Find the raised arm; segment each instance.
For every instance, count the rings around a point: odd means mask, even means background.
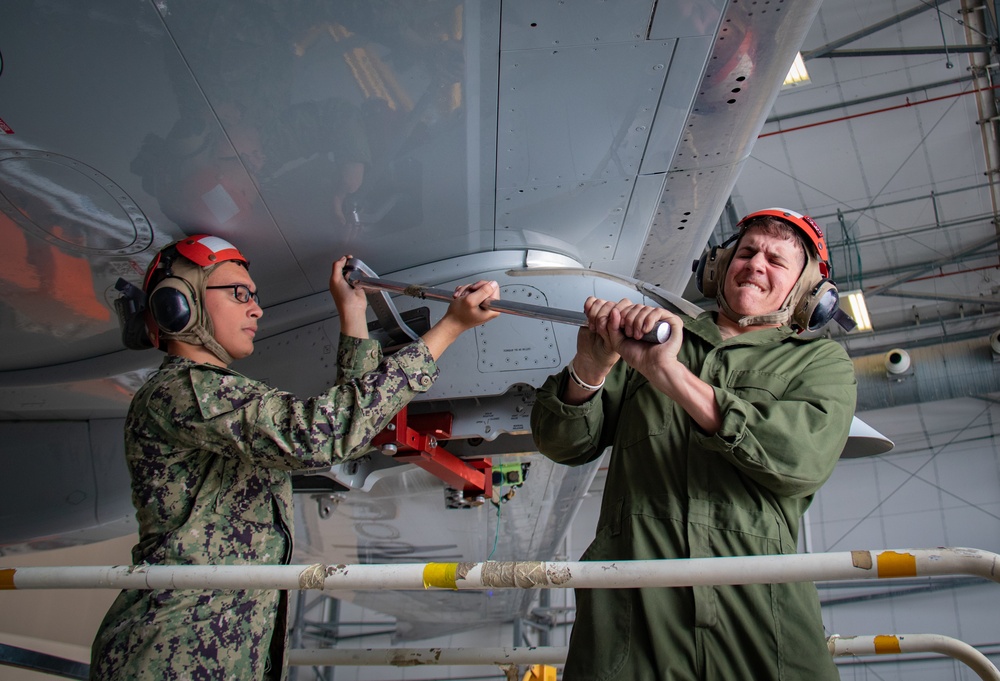
[[[329,289],[338,310],[341,322],[341,330],[344,335],[364,339],[368,338],[366,311],[367,311],[367,299],[364,290],[359,287],[355,288],[344,277],[343,271],[346,264],[351,255],[345,255],[334,262],[329,282]]]

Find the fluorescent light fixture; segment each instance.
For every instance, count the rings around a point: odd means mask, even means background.
[[[803,84],[809,82],[809,75],[800,52],[796,54],[791,68],[783,82],[783,86],[793,86]]]
[[[861,290],[854,290],[841,293],[841,308],[855,320],[857,327],[853,332],[862,332],[872,330],[872,325],[863,294]]]

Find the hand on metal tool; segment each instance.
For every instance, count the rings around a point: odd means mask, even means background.
[[[329,284],[329,289],[339,310],[346,306],[364,309],[368,306],[364,289],[355,286],[347,279],[346,275],[349,270],[348,263],[355,259],[350,254],[341,257],[333,263]]]
[[[633,304],[625,298],[616,303],[591,296],[587,298],[584,304],[584,310],[587,324],[579,331],[577,339],[577,356],[574,360],[575,370],[592,379],[594,384],[600,382],[618,360],[619,356],[609,341],[605,330],[611,310],[619,306],[628,306]]]
[[[605,328],[601,334],[604,339],[621,357],[626,363],[648,377],[667,364],[676,361],[683,335],[683,323],[681,319],[667,310],[643,305],[631,305],[613,308],[608,315]],[[645,335],[659,324],[668,324],[670,329],[669,337],[662,343],[641,342]]]
[[[489,301],[499,300],[499,284],[495,281],[480,280],[472,284],[461,285],[455,288],[454,299],[450,304],[445,317],[451,316],[466,329],[481,325],[498,316],[500,312],[489,309]]]
[[[465,331],[495,318],[500,313],[482,307],[485,302],[499,298],[499,285],[493,281],[479,281],[474,284],[459,286],[456,290],[444,316],[425,333],[422,337],[433,357],[437,360],[443,351]]]
[[[354,257],[346,254],[334,262],[329,282],[329,288],[341,319],[341,329],[345,335],[361,338],[368,338],[366,313],[368,305],[365,291],[359,287],[354,287],[345,276],[347,264]]]

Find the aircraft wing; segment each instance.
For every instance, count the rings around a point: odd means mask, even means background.
[[[159,353],[123,350],[113,304],[119,277],[138,285],[154,252],[185,234],[208,232],[229,238],[248,255],[264,309],[255,355],[234,368],[279,387],[310,395],[332,384],[338,324],[326,286],[332,260],[350,252],[380,275],[437,287],[494,277],[508,299],[579,310],[587,294],[662,303],[684,291],[692,262],[704,247],[820,1],[765,3],[719,0],[544,1],[372,0],[313,2],[158,0],[8,0],[0,24],[0,353],[0,449],[6,469],[0,503],[0,551],[34,550],[134,532],[127,477],[122,462],[121,427],[130,397],[159,361]],[[362,461],[337,467],[326,486],[300,481],[297,559],[337,562],[551,558],[594,469],[555,467],[532,451],[526,423],[532,388],[566,364],[574,352],[575,328],[537,320],[502,318],[463,337],[446,355],[438,384],[410,410],[419,417],[451,419],[446,447],[461,461],[491,459],[486,475],[525,472],[519,483],[497,485],[509,501],[447,509],[447,486],[433,471],[374,452]],[[474,620],[505,619],[524,607],[522,596],[431,594],[355,596],[408,622],[433,609],[470,610]],[[443,313],[443,304],[397,300],[413,327],[420,330]]]

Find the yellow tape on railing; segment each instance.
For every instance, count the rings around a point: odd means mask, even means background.
[[[457,563],[429,563],[425,565],[423,572],[423,584],[425,589],[431,587],[453,589],[457,590],[457,581],[456,577],[457,569]]]
[[[878,635],[874,637],[874,647],[876,654],[896,654],[901,653],[901,649],[898,638],[892,635]]]
[[[877,556],[878,574],[879,578],[888,578],[913,577],[917,575],[916,564],[916,557],[912,554],[906,554],[893,551],[885,551]]]

